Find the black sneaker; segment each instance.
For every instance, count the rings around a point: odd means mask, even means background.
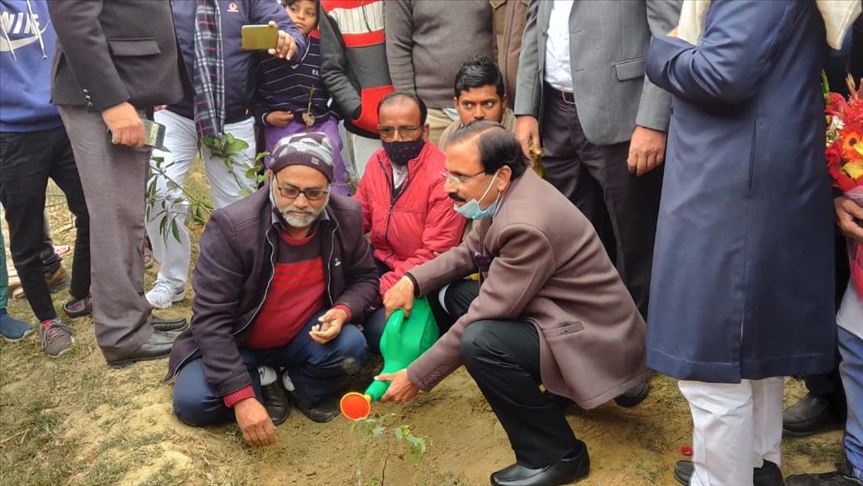
[[[88,315],[92,315],[93,308],[92,305],[92,298],[89,293],[87,296],[81,299],[76,299],[72,297],[63,304],[63,309],[67,316],[73,319],[83,317]]]

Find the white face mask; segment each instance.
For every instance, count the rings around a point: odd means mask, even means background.
[[[469,219],[475,220],[479,220],[493,215],[498,208],[500,193],[499,193],[494,202],[487,208],[485,210],[481,209],[478,199],[473,199],[460,206],[454,204],[454,209],[456,212]],[[491,182],[481,197],[480,200],[484,199],[489,192],[496,179],[498,172],[496,171]]]

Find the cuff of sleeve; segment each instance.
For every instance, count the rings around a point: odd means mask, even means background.
[[[242,400],[250,398],[255,398],[253,386],[249,385],[239,390],[229,394],[223,397],[223,402],[228,408],[232,408],[236,403]]]
[[[409,273],[405,273],[404,276],[410,279],[413,284],[414,288],[414,296],[416,297],[420,297],[421,295],[419,285],[417,281],[413,275]]]
[[[351,322],[352,316],[352,312],[350,308],[346,305],[344,304],[338,304],[333,307],[333,309],[338,309],[343,311],[347,314],[346,323],[347,323]]]

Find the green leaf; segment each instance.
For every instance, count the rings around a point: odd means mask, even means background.
[[[380,436],[385,432],[386,428],[382,426],[377,426],[372,430],[372,434],[375,438],[376,437]]]
[[[173,217],[171,223],[171,228],[172,234],[176,241],[179,242],[181,241],[180,236],[178,225],[175,218],[174,220]]]

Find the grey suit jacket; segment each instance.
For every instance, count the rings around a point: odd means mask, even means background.
[[[183,98],[184,89],[191,89],[178,49],[170,0],[87,0],[51,0],[48,5],[58,40],[53,69],[52,102],[58,105],[81,105],[92,111],[101,111],[126,101],[138,108],[145,109],[173,103]]]
[[[637,125],[666,132],[670,116],[670,95],[650,82],[644,75],[644,57],[652,34],[665,34],[677,25],[682,0],[617,0],[611,1],[575,0],[570,15],[570,45],[573,91],[579,118],[585,135],[592,144],[604,145],[628,141]],[[531,0],[519,61],[515,106],[515,115],[531,115],[541,120],[546,39],[553,2],[548,0]]]

